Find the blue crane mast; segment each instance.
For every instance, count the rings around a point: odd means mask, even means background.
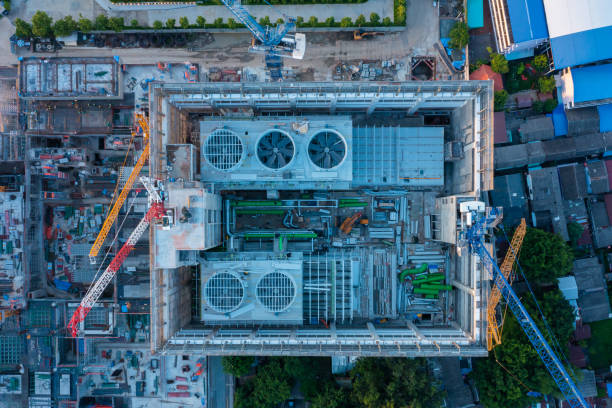
[[[487,247],[485,241],[488,230],[498,224],[501,218],[501,211],[492,208],[469,228],[465,236],[470,252],[477,254],[485,266],[491,267],[494,284],[497,286],[520,325],[539,355],[547,369],[569,404],[573,408],[591,408],[583,397],[562,363],[556,355],[530,316],[507,280],[503,275]]]
[[[245,25],[253,35],[254,40],[249,50],[252,52],[264,53],[266,65],[271,75],[272,79],[277,80],[281,79],[282,57],[287,57],[297,59],[302,59],[305,51],[305,34],[290,34],[288,33],[296,28],[296,19],[291,17],[286,17],[286,22],[279,24],[275,27],[267,26],[263,26],[256,21],[241,4],[240,0],[221,0],[226,7],[232,12],[239,22]]]

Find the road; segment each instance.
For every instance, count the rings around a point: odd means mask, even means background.
[[[233,377],[225,374],[221,362],[223,357],[211,356],[208,359],[208,408],[233,408]]]

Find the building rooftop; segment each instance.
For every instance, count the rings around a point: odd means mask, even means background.
[[[604,60],[612,57],[612,48],[610,44],[612,37],[612,6],[607,0],[586,0],[578,2],[571,0],[543,0],[555,67],[559,69]]]
[[[573,163],[569,165],[558,166],[559,177],[561,186],[562,195],[565,200],[581,200],[586,196],[587,192],[585,169],[583,165]]]
[[[559,234],[564,240],[568,240],[567,224],[564,212],[558,173],[556,167],[531,170],[529,172],[533,194],[532,207],[537,216],[538,214],[545,215],[539,219],[547,219],[550,223],[554,232]],[[545,227],[539,225],[535,225],[538,227]]]
[[[522,139],[524,143],[536,141],[553,139],[555,135],[553,123],[551,116],[536,116],[534,117],[528,117],[519,129]]]
[[[607,162],[600,160],[596,160],[587,162],[587,171],[589,183],[590,191],[593,194],[599,194],[606,193],[610,191],[610,181],[608,175]]]
[[[610,306],[607,293],[607,288],[603,273],[603,268],[596,257],[591,258],[582,259],[574,261],[574,273],[578,288],[579,296],[578,303],[580,307],[580,312],[584,322],[591,322],[610,318]]]
[[[121,78],[121,71],[117,60],[109,57],[89,58],[38,58],[33,57],[21,59],[19,66],[18,86],[20,98],[53,99],[57,100],[92,99],[123,99],[123,90]]]
[[[428,355],[435,349],[436,355],[485,355],[483,323],[473,318],[481,313],[473,295],[489,288],[480,284],[484,271],[472,260],[456,255],[457,238],[465,227],[465,211],[486,211],[478,200],[481,193],[492,189],[492,83],[488,81],[447,82],[406,82],[397,84],[345,83],[249,83],[151,84],[151,143],[150,174],[162,180],[168,212],[162,224],[153,227],[151,283],[155,295],[152,300],[152,348],[172,354],[184,353],[187,348],[214,354],[361,355]],[[402,271],[424,267],[425,274],[435,273],[451,285],[429,299],[416,292]],[[187,140],[199,147],[199,164],[191,181],[174,173],[180,161],[173,147]],[[447,126],[424,126],[424,112],[434,111]],[[197,208],[201,194],[209,195],[211,205]],[[210,245],[200,245],[214,231]],[[223,253],[206,249],[224,245]],[[420,314],[422,321],[404,317]]]
[[[561,80],[561,94],[564,105],[569,108],[598,105],[612,102],[612,64],[605,64],[565,69],[560,76]],[[597,49],[597,48],[582,46],[581,49]],[[599,131],[599,124],[596,129]],[[610,29],[612,35],[612,26]]]
[[[517,226],[521,218],[527,217],[527,196],[525,192],[525,183],[523,174],[517,173],[513,174],[494,177],[495,189],[490,192],[492,202],[495,207],[504,207],[504,224],[508,226]]]
[[[507,7],[512,29],[512,33],[515,43],[526,42],[539,39],[548,38],[548,32],[545,11],[541,0],[506,0]]]

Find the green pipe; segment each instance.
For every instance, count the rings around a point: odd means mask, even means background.
[[[419,267],[410,269],[410,268],[402,270],[400,274],[399,275],[399,280],[401,281],[405,280],[408,275],[412,275],[422,273],[426,271],[427,271],[428,265],[427,263],[422,263]]]
[[[444,279],[445,277],[443,273],[433,273],[423,277],[419,277],[419,279],[416,279],[411,282],[414,284],[418,284],[430,282],[437,281]]]
[[[274,238],[275,235],[272,233],[246,233],[245,235],[244,233],[244,238],[249,239],[271,238]]]
[[[252,207],[273,206],[282,206],[282,202],[280,201],[233,201],[232,204],[233,206],[242,207]]]
[[[344,203],[339,203],[339,208],[347,208],[360,207],[364,207],[368,206],[368,203],[364,202],[346,202]]]
[[[340,201],[338,202],[343,203],[352,203],[357,202],[359,203],[364,202],[360,199],[352,198],[342,198],[338,200]]]
[[[413,292],[416,294],[434,295],[438,295],[438,291],[436,290],[426,289],[418,288],[414,288]]]
[[[426,295],[425,298],[428,299],[438,299],[438,295]]]
[[[430,284],[424,284],[420,287],[424,289],[439,290],[450,291],[454,288],[450,285],[440,284],[434,284],[428,283]]]
[[[282,236],[287,238],[290,239],[305,239],[316,238],[318,234],[314,233],[291,233],[289,234],[283,234]]]
[[[286,211],[285,210],[275,209],[252,209],[238,208],[240,209],[236,209],[236,214],[248,214],[252,215],[269,214],[280,215],[286,213]]]

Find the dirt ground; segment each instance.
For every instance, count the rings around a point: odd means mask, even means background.
[[[353,40],[351,32],[307,33],[307,45],[304,60],[285,59],[285,66],[295,69],[296,79],[324,81],[332,80],[333,70],[339,62],[366,60],[388,60],[393,59],[403,64],[406,68],[398,71],[397,80],[406,80],[409,76],[408,69],[412,56],[434,56],[437,60],[437,79],[450,79],[450,72],[440,59],[438,52],[434,46],[439,37],[438,8],[432,6],[432,0],[407,0],[407,26],[405,30],[359,41]],[[183,63],[187,61],[199,64],[203,71],[211,67],[246,67],[256,70],[263,68],[263,55],[247,53],[251,38],[249,33],[233,33],[231,34],[214,34],[214,41],[201,47],[196,47],[191,51],[186,48],[153,49],[123,48],[66,48],[54,54],[34,54],[26,52],[19,55],[48,56],[119,56],[123,64],[154,64],[160,61],[171,63]]]

